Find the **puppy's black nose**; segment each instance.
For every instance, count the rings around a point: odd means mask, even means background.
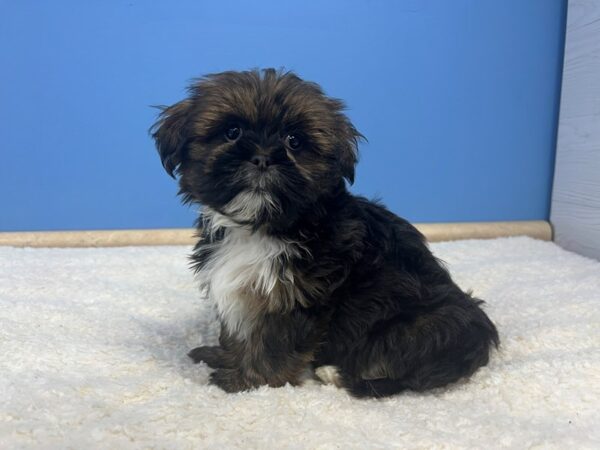
[[[263,170],[267,169],[268,166],[271,165],[271,161],[269,157],[264,155],[256,155],[252,157],[251,161],[254,165],[258,166],[259,169]]]

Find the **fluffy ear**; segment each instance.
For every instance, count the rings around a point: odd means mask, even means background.
[[[187,99],[168,107],[161,107],[162,111],[159,116],[157,122],[151,127],[150,131],[154,140],[164,168],[171,177],[175,178],[174,172],[181,162],[183,147],[187,138],[187,132],[186,128],[192,103],[190,99]]]
[[[342,175],[352,185],[354,181],[355,171],[355,167],[358,161],[358,141],[364,139],[364,136],[359,132],[346,117],[339,135],[341,142],[340,147],[339,162]]]

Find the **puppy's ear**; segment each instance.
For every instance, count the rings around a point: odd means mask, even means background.
[[[358,161],[358,142],[366,138],[357,130],[344,112],[346,105],[342,100],[334,98],[328,98],[327,101],[330,112],[330,116],[334,121],[331,128],[335,135],[337,150],[337,160],[341,175],[352,185],[354,181],[355,171],[355,167]]]
[[[358,161],[358,141],[364,139],[364,137],[352,124],[345,116],[339,134],[340,142],[340,151],[338,159],[342,175],[350,184],[354,184],[355,168]]]
[[[175,178],[174,172],[181,162],[183,148],[187,139],[187,132],[186,127],[192,105],[191,99],[186,99],[168,107],[163,107],[156,123],[151,127],[150,131],[154,140],[164,168],[171,177]]]

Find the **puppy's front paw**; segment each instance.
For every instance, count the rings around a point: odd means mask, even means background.
[[[223,349],[217,346],[202,346],[193,349],[187,354],[193,361],[194,363],[205,362],[209,367],[214,368],[219,368],[226,367]]]
[[[247,382],[238,369],[225,369],[221,368],[212,373],[209,380],[210,384],[216,385],[228,393],[233,393],[248,390],[252,388]]]

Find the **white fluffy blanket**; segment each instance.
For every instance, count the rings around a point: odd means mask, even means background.
[[[216,340],[213,312],[202,302],[187,264],[187,247],[147,247],[99,249],[30,249],[0,248],[0,448],[72,448],[76,449],[177,448],[359,449],[386,448],[600,448],[600,263],[566,252],[553,244],[522,237],[482,241],[463,241],[432,244],[433,253],[446,261],[458,284],[487,300],[486,310],[499,327],[502,349],[493,355],[490,365],[477,372],[471,381],[425,394],[405,393],[386,400],[356,400],[333,386],[310,385],[301,387],[268,388],[232,395],[206,384],[209,371],[203,364],[193,365],[185,354],[190,348]]]

